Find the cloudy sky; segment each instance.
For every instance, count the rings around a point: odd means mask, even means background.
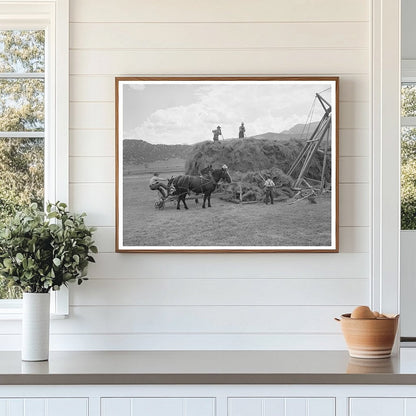
[[[227,83],[181,83],[177,81],[166,83],[144,83],[140,81],[134,82],[128,81],[123,86],[123,108],[121,112],[122,129],[124,138],[141,139],[154,144],[189,144],[212,139],[212,130],[220,124],[225,139],[238,137],[238,128],[243,120],[246,128],[246,137],[269,132],[279,132],[289,129],[299,123],[305,123],[317,92],[322,92],[322,96],[330,102],[331,96],[329,84],[324,82],[302,83],[239,83],[235,81]],[[323,113],[321,105],[317,101],[313,115],[313,121],[319,120]]]

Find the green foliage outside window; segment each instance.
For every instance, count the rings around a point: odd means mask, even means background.
[[[401,230],[411,230],[416,229],[416,128],[403,127],[401,137]],[[401,112],[402,117],[416,117],[416,85],[412,84],[403,84],[401,92],[402,93]]]
[[[402,141],[401,156],[402,160],[401,175],[401,228],[404,230],[411,230],[416,229],[416,129],[402,129]]]
[[[43,207],[44,191],[44,139],[37,137],[1,137],[0,142],[0,228],[6,219],[12,217],[14,213],[34,202]],[[40,78],[17,78],[9,77],[0,79],[0,132],[44,132],[44,80]],[[43,73],[45,69],[45,31],[0,31],[0,73]],[[21,292],[15,288],[9,288],[4,280],[0,279],[0,298],[21,298]]]

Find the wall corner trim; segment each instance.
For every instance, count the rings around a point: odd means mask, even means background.
[[[400,157],[400,83],[401,79],[400,44],[400,21],[401,15],[400,0],[372,0],[372,69],[372,89],[371,93],[372,111],[372,196],[372,212],[371,301],[372,308],[389,313],[399,313],[400,309]]]

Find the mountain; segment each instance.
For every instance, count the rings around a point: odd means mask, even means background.
[[[186,159],[192,146],[188,145],[183,145],[177,144],[173,145],[157,144],[152,144],[143,140],[125,139],[123,142],[123,161],[127,164],[139,164],[152,162],[156,161],[167,160],[174,158],[182,159]]]
[[[294,138],[305,138],[306,133],[309,137],[311,135],[319,123],[320,122],[313,122],[308,125],[304,124],[297,124],[291,128],[287,130],[282,131],[279,133],[269,132],[257,135],[251,136],[252,138],[259,139],[264,139],[281,141],[285,141]]]
[[[278,141],[283,140],[287,140],[291,138],[286,134],[280,133],[267,132],[262,134],[252,136],[247,138],[259,139],[276,140]]]
[[[303,133],[309,132],[309,134],[313,134],[312,133],[318,125],[319,121],[315,122],[313,122],[308,125],[304,124],[297,124],[288,130],[284,130],[278,134],[285,135],[300,135]]]

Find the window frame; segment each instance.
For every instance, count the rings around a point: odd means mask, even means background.
[[[371,156],[371,180],[370,184],[371,200],[371,206],[370,285],[370,305],[373,310],[384,311],[391,313],[399,313],[400,309],[400,155],[400,37],[401,7],[399,1],[381,0],[371,0],[372,27],[370,32],[371,40],[371,86],[370,95],[371,111],[370,124],[372,139],[369,151]]]
[[[401,86],[406,83],[411,83],[416,85],[416,60],[402,60],[401,71]],[[400,126],[401,132],[403,127],[416,128],[416,116],[400,116]],[[402,230],[400,226],[400,232],[416,233],[416,229],[414,230]]]
[[[57,201],[68,202],[69,198],[69,0],[0,0],[0,30],[46,30],[45,45],[45,128],[44,132],[45,148],[45,201]],[[60,291],[51,291],[51,313],[58,316],[67,315],[69,311],[69,295],[66,287],[62,287]],[[17,318],[21,317],[21,300],[0,300],[0,320]]]

